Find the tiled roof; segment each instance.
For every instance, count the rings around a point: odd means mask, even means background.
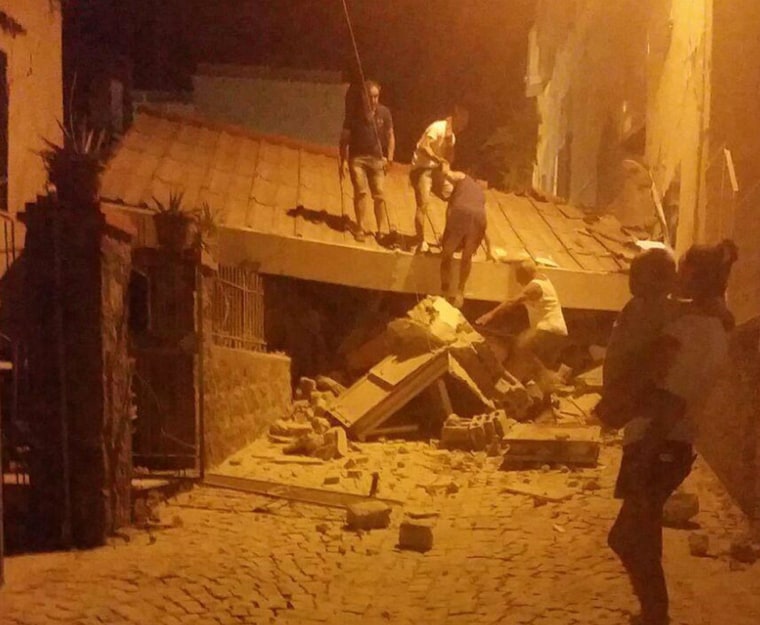
[[[106,169],[101,192],[105,201],[135,206],[150,206],[154,197],[164,201],[170,191],[183,191],[187,206],[198,206],[204,202],[223,211],[226,226],[286,237],[291,237],[379,251],[383,249],[371,237],[359,244],[341,227],[353,214],[351,183],[347,179],[341,184],[338,174],[336,149],[310,145],[286,138],[263,136],[241,128],[197,118],[141,110]],[[565,270],[587,272],[618,272],[625,269],[636,252],[634,240],[613,217],[591,218],[578,208],[487,190],[488,229],[493,244],[506,250],[508,259],[526,255]],[[408,166],[395,164],[386,178],[387,207],[401,234],[413,235],[414,195],[408,180]],[[433,197],[429,212],[436,235],[443,232],[445,217],[445,204]]]

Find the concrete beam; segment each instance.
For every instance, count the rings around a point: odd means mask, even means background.
[[[257,263],[264,274],[284,276],[374,290],[404,293],[440,294],[439,257],[434,255],[421,256],[399,251],[363,249],[357,245],[336,244],[264,233],[237,228],[222,228],[220,232],[219,250],[221,264],[236,264],[247,261]],[[563,307],[567,308],[597,310],[619,310],[629,298],[627,275],[620,273],[606,273],[543,268],[557,289]],[[498,302],[519,292],[512,264],[475,261],[465,295],[470,299]]]

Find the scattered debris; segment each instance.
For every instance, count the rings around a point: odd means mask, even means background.
[[[699,557],[707,557],[709,554],[709,537],[707,534],[699,532],[692,532],[688,538],[689,549],[692,556]]]
[[[217,474],[206,474],[203,484],[207,486],[222,488],[263,495],[276,498],[329,507],[343,508],[354,503],[371,502],[380,502],[387,505],[399,505],[403,502],[390,499],[369,498],[365,496],[351,493],[325,489],[301,486],[267,480],[235,477]]]

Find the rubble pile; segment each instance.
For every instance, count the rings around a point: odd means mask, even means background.
[[[345,429],[331,425],[327,410],[331,402],[346,389],[341,384],[325,376],[319,376],[315,379],[302,377],[295,393],[296,400],[293,402],[290,414],[272,424],[269,431],[270,441],[285,443],[284,454],[313,456],[325,460],[345,457],[349,451]]]
[[[348,389],[330,377],[300,378],[291,413],[270,426],[270,439],[286,443],[285,453],[315,456],[327,460],[344,456],[348,449],[348,438],[363,440],[401,433],[421,434],[424,425],[429,436],[436,438],[443,430],[444,447],[471,450],[484,450],[490,446],[497,451],[499,442],[512,422],[524,420],[534,399],[521,383],[504,368],[484,337],[475,330],[458,310],[441,297],[427,297],[401,317],[391,321],[385,330],[381,359]],[[417,414],[409,418],[414,401],[417,406]]]

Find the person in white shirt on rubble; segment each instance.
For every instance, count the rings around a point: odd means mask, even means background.
[[[520,262],[516,269],[516,279],[523,288],[518,295],[503,302],[476,320],[477,325],[485,326],[502,314],[520,305],[526,307],[530,327],[516,338],[514,359],[516,368],[526,367],[525,375],[517,376],[524,380],[534,379],[548,398],[554,388],[556,376],[552,370],[556,368],[558,356],[568,334],[567,327],[556,290],[547,276],[539,272],[536,263],[528,259]]]
[[[414,190],[416,203],[415,222],[415,243],[417,253],[426,253],[430,248],[425,239],[425,224],[431,192],[446,202],[452,191],[452,185],[446,178],[445,171],[449,170],[454,157],[454,148],[456,141],[456,135],[467,127],[469,120],[469,114],[466,108],[457,105],[450,116],[436,121],[429,125],[417,143],[412,159],[409,177]]]

